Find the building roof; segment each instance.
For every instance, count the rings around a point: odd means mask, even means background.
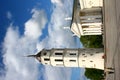
[[[78,17],[79,13],[78,12],[80,8],[78,9],[79,0],[74,0],[73,4],[72,17],[71,23],[70,26],[71,31],[77,36],[80,37],[81,35],[80,24],[76,24],[80,21],[78,21]],[[80,6],[79,5],[79,7],[80,7]]]
[[[72,18],[70,26],[71,29],[72,25],[72,24],[76,15],[75,13],[77,9],[77,6],[78,0],[74,0],[73,3],[73,7],[72,14]]]

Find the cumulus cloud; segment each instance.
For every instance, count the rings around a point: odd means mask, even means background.
[[[44,11],[42,10],[33,9],[31,12],[33,13],[32,18],[25,23],[25,32],[24,32],[26,36],[28,36],[35,39],[38,38],[40,38],[38,37],[42,35],[41,29],[42,30],[44,28],[47,21],[47,18]]]
[[[51,1],[53,4],[62,5],[62,0],[51,0]]]
[[[21,36],[19,33],[19,31],[18,27],[11,24],[10,25],[7,31],[6,35],[4,39],[3,47],[3,51],[4,55],[3,55],[5,67],[6,70],[4,78],[2,75],[2,80],[37,80],[39,76],[38,73],[39,75],[38,64],[33,60],[35,59],[30,59],[22,56],[24,56],[30,54],[34,54],[36,51],[36,45],[38,40],[38,36],[39,38],[41,34],[42,36],[42,29],[44,28],[47,21],[46,15],[45,14],[43,10],[41,10],[33,9],[32,12],[32,18],[28,20],[25,24],[25,30],[24,35]]]
[[[7,17],[10,21],[12,19],[12,15],[10,11],[9,10],[6,14]]]
[[[37,64],[31,60],[24,57],[22,56],[27,55],[30,53],[34,53],[33,52],[35,48],[35,41],[29,38],[25,37],[20,37],[17,29],[13,29],[12,27],[9,27],[5,38],[4,45],[4,61],[6,72],[5,79],[3,80],[17,80],[15,79],[20,80],[35,80],[33,79],[37,80],[38,72]],[[33,76],[30,76],[31,75]]]

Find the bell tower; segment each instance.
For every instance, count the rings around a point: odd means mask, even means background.
[[[55,49],[49,49],[51,50],[44,49],[37,54],[35,55],[28,55],[28,57],[34,57],[40,62],[44,65],[51,65],[57,67],[78,67],[91,68],[102,69],[103,71],[104,67],[104,53],[103,48],[87,48],[71,49],[67,48],[63,49],[57,49],[53,48]]]

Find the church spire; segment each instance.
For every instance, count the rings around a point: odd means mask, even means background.
[[[29,55],[26,57],[37,57],[37,55]]]
[[[36,58],[40,63],[41,61],[41,51],[36,54],[34,55],[28,55],[25,57],[31,57]]]

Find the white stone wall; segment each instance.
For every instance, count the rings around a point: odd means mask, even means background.
[[[45,50],[47,51],[43,50],[41,56],[41,62],[44,64],[51,65],[57,67],[82,67],[91,68],[104,69],[104,59],[102,58],[103,54],[104,56],[103,49],[91,49],[86,48],[82,49],[59,49]]]
[[[71,50],[67,49],[69,50],[66,49],[64,52],[64,66],[67,67],[79,67],[78,64],[78,57],[79,53],[78,55],[78,50]]]
[[[89,49],[87,50],[83,50],[79,56],[79,66],[81,67],[94,68],[100,69],[104,69],[104,59],[102,57],[104,54],[102,49],[97,50],[99,49]]]
[[[101,9],[103,2],[103,0],[78,0],[80,1],[79,2],[75,4],[75,5],[79,5],[77,4],[80,2],[80,6],[82,7],[74,7],[77,9],[74,9],[74,15],[71,27],[71,31],[77,36],[79,37],[87,35],[101,35],[103,34],[103,30],[102,17],[102,7]],[[84,28],[85,27],[87,28]]]
[[[52,49],[51,52],[50,60],[51,62],[52,67],[53,66],[57,66],[61,67],[64,66],[63,61],[63,50],[56,49]]]
[[[102,7],[103,5],[103,0],[79,0],[81,8],[82,9],[95,7]]]

